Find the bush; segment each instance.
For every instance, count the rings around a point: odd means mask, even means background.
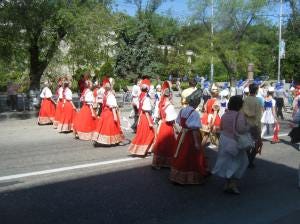
[[[130,84],[129,80],[125,79],[122,79],[116,78],[115,81],[114,89],[117,93],[118,92],[122,90],[126,91],[128,85],[130,85]]]
[[[114,70],[112,64],[110,62],[106,62],[99,68],[101,69],[95,70],[95,74],[97,78],[101,79],[102,77],[106,75],[111,77],[114,73]]]

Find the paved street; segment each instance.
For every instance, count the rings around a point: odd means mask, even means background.
[[[269,223],[299,223],[300,217],[300,191],[297,187],[297,173],[300,160],[300,152],[293,146],[289,144],[289,138],[285,136],[289,129],[287,122],[282,122],[282,142],[272,146],[268,139],[264,142],[263,154],[259,156],[254,169],[248,170],[241,184],[242,195],[238,196],[227,195],[222,192],[223,181],[216,177],[210,177],[204,186],[188,186],[184,187],[173,185],[168,181],[169,170],[154,171],[150,168],[151,157],[143,159],[129,157],[127,151],[127,145],[109,148],[94,148],[90,142],[85,142],[74,139],[72,134],[59,134],[50,126],[37,126],[35,118],[20,120],[16,119],[0,121],[0,219],[1,224],[14,223],[141,223]],[[212,167],[216,157],[216,149],[207,149],[207,154]],[[130,131],[126,131],[127,140],[132,138]],[[124,127],[128,125],[125,120],[121,123]],[[128,117],[128,111],[122,114]]]

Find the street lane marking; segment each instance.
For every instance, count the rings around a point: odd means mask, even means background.
[[[4,181],[21,178],[26,177],[41,175],[56,173],[73,170],[80,169],[88,168],[91,167],[100,166],[113,164],[126,162],[138,160],[142,159],[140,158],[122,158],[124,159],[120,159],[105,161],[100,162],[85,164],[72,166],[46,170],[33,172],[27,173],[18,174],[0,177],[0,181]],[[285,134],[279,134],[279,138],[280,137],[288,136],[288,133],[283,133]],[[263,137],[263,139],[270,139],[274,137],[272,136],[265,136],[267,137]]]
[[[56,173],[73,170],[80,169],[88,168],[98,166],[108,165],[113,164],[126,162],[138,160],[142,159],[140,158],[122,158],[124,159],[119,159],[107,161],[98,162],[94,163],[85,164],[72,166],[59,168],[46,170],[33,172],[27,173],[18,174],[0,177],[0,181],[4,181],[21,178],[26,177],[41,175]]]

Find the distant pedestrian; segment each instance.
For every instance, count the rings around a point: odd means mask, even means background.
[[[284,100],[287,96],[287,95],[284,89],[284,85],[281,83],[277,83],[275,88],[274,97],[274,98],[276,102],[276,114],[279,119],[279,116],[282,120],[284,119],[282,110],[284,107]]]
[[[133,117],[134,121],[131,127],[134,133],[136,133],[138,117],[139,105],[139,97],[141,93],[141,79],[136,79],[135,82],[134,86],[132,88],[132,93],[131,91],[132,99],[132,108],[131,117]]]
[[[19,87],[20,86],[16,84],[10,81],[9,81],[7,85],[7,90],[8,100],[10,101],[8,101],[11,107],[12,112],[17,110],[17,94]]]

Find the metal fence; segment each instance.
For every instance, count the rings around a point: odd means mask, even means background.
[[[33,91],[27,94],[23,93],[17,95],[17,106],[16,110],[19,111],[32,111],[39,110],[40,106],[41,99],[39,95],[41,93],[37,91]],[[123,107],[131,104],[132,97],[130,92],[122,92],[120,93],[116,93],[116,97],[117,103],[119,107]],[[7,112],[11,110],[11,106],[9,104],[9,98],[6,94],[2,94],[1,96],[0,94],[0,113],[3,112]],[[76,92],[74,95],[73,93],[73,102],[76,107],[79,108],[82,106],[80,102],[80,98]],[[55,97],[54,100],[56,100]]]

